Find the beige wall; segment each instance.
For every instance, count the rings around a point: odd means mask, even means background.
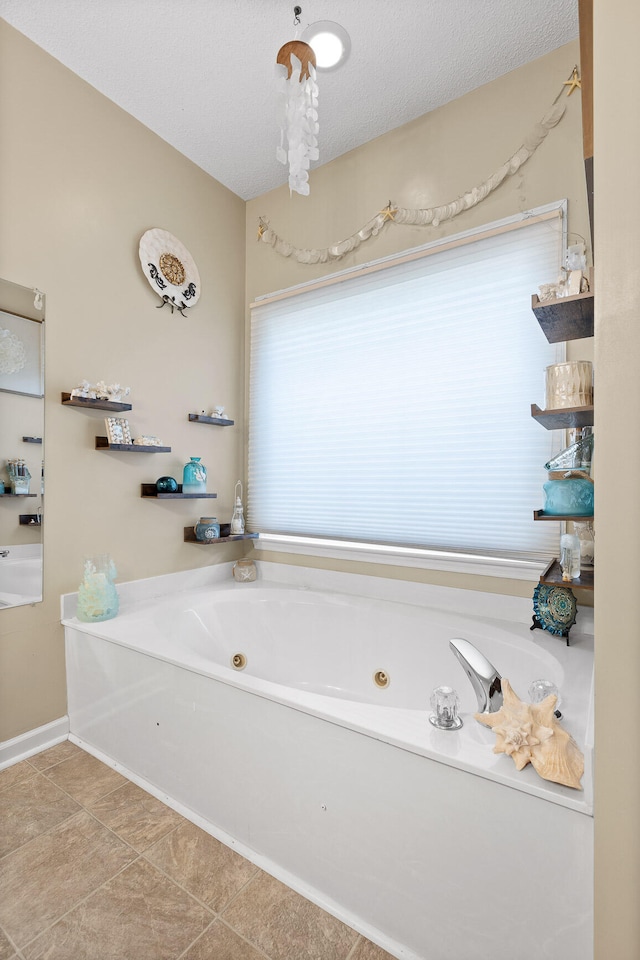
[[[640,287],[638,277],[638,224],[640,220],[640,199],[636,186],[636,159],[640,151],[640,116],[637,106],[637,43],[640,32],[640,7],[635,0],[594,0],[594,97],[595,241],[597,276],[596,326],[598,473],[596,508],[598,522],[598,571],[596,585],[596,960],[638,960],[640,952],[640,754],[634,743],[638,716],[640,669],[640,560],[637,533],[640,528],[640,505],[637,478],[640,472],[640,448],[635,441],[635,416],[640,409]]]
[[[182,544],[182,527],[195,517],[188,504],[143,503],[136,494],[140,482],[178,471],[184,457],[201,452],[219,493],[218,515],[230,512],[232,483],[242,466],[241,429],[217,430],[186,423],[186,412],[222,401],[240,422],[244,256],[243,203],[0,21],[0,210],[0,275],[47,292],[47,449],[46,600],[42,605],[0,613],[0,741],[64,714],[66,708],[58,594],[77,587],[83,553],[110,550],[124,578],[146,576],[230,558],[230,548],[216,554]],[[633,748],[622,757],[619,740],[633,738],[640,671],[640,563],[636,546],[638,450],[629,421],[640,400],[637,259],[638,194],[627,186],[640,146],[640,122],[636,108],[635,49],[640,27],[640,8],[629,0],[595,0],[596,237],[598,277],[596,358],[599,463],[598,488],[596,855],[596,960],[635,960],[640,954],[640,915],[636,907],[640,878],[640,762]],[[429,205],[460,194],[504,159],[545,110],[578,58],[577,47],[570,45],[313,172],[311,198],[303,199],[279,189],[246,205],[248,298],[323,274],[325,267],[308,268],[283,260],[254,240],[258,215],[270,216],[274,228],[300,245],[323,245],[350,233],[390,199],[408,207]],[[567,195],[571,231],[588,234],[580,150],[579,99],[572,96],[564,119],[529,163],[481,207],[439,230],[394,227],[342,263],[346,267]],[[97,453],[92,448],[100,417],[62,408],[58,397],[81,377],[117,379],[134,387],[131,424],[171,442],[174,454],[158,458]],[[137,240],[151,225],[167,228],[184,242],[199,264],[204,292],[200,304],[186,320],[154,309],[157,302],[138,269]],[[384,574],[410,577],[418,574],[391,567]]]
[[[439,227],[414,227],[389,224],[384,231],[336,264],[304,265],[277,255],[267,244],[255,242],[259,216],[265,216],[278,234],[300,247],[324,247],[352,234],[390,201],[407,208],[434,206],[456,198],[490,175],[518,149],[523,139],[548,110],[580,56],[576,41],[311,172],[311,196],[291,195],[285,186],[247,203],[247,295],[249,303],[258,296],[410,248],[567,197],[569,231],[588,239],[589,233],[586,193],[582,156],[581,107],[578,95],[566,99],[567,113],[532,158],[484,202]],[[326,561],[260,552],[260,557],[421,581],[530,597],[534,582],[462,575],[370,564]],[[569,356],[592,358],[592,340],[569,344]],[[591,603],[591,595],[581,590],[580,602]]]
[[[201,455],[209,470],[209,488],[220,494],[214,508],[220,518],[230,518],[234,482],[242,471],[244,264],[244,202],[0,20],[0,277],[46,292],[46,442],[45,601],[40,605],[0,611],[0,742],[66,714],[62,628],[59,624],[59,594],[77,589],[84,554],[111,552],[123,581],[233,559],[242,549],[234,545],[207,548],[183,543],[183,528],[211,509],[207,501],[165,503],[140,500],[140,484],[168,473],[181,479],[181,466],[190,455]],[[173,449],[171,454],[122,454],[95,451],[94,436],[104,434],[102,414],[61,407],[59,396],[83,378],[131,385],[133,409],[128,415],[134,433],[154,433]],[[164,227],[183,242],[197,262],[202,282],[202,298],[186,317],[155,308],[160,302],[142,274],[138,257],[138,238],[150,227]],[[239,426],[220,428],[188,423],[187,413],[222,403]]]

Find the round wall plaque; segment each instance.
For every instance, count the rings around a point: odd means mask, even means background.
[[[162,307],[166,303],[182,312],[196,304],[200,296],[200,279],[197,267],[188,250],[179,240],[167,231],[157,228],[146,231],[140,239],[139,254],[142,269],[152,288],[163,300]]]

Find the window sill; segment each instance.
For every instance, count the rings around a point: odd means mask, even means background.
[[[417,548],[265,533],[261,533],[258,539],[252,542],[255,550],[303,555],[435,570],[472,575],[532,581],[537,582],[549,560],[521,560],[432,550]]]

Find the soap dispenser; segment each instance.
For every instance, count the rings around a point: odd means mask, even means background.
[[[235,499],[235,503],[230,525],[230,535],[240,535],[245,533],[245,523],[243,511],[242,496],[242,483],[240,480],[236,482],[234,493]]]

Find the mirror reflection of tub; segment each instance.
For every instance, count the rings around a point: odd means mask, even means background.
[[[42,561],[42,521],[44,501],[44,296],[40,291],[0,279],[0,482],[0,609],[39,602],[43,596]]]
[[[0,546],[0,608],[34,603],[42,600],[42,544],[27,544],[25,545],[6,545]]]

